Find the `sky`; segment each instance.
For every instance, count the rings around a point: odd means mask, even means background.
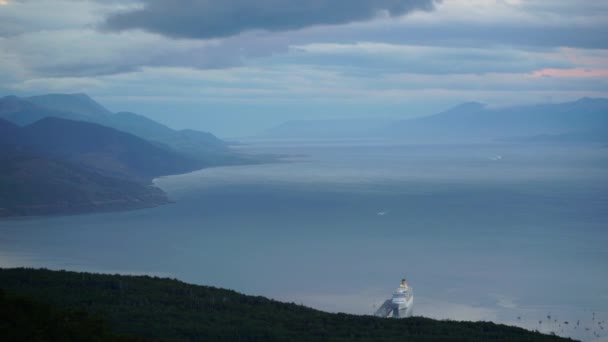
[[[143,114],[175,128],[192,128],[210,131],[224,137],[253,136],[287,120],[357,118],[406,118],[432,114],[463,102],[476,101],[498,107],[531,103],[563,102],[585,97],[608,97],[608,2],[593,0],[285,0],[0,0],[0,95],[32,95],[48,93],[86,93],[113,111],[131,111]]]

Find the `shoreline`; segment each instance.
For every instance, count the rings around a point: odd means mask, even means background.
[[[271,155],[267,154],[257,155],[253,154],[249,155],[236,154],[239,158],[237,162],[233,162],[208,166],[186,172],[181,173],[157,176],[142,184],[149,188],[150,193],[130,196],[126,196],[126,198],[101,201],[94,201],[78,203],[37,204],[16,206],[12,208],[8,208],[0,207],[0,222],[12,219],[20,219],[50,217],[72,216],[140,210],[154,208],[174,203],[176,202],[170,199],[166,191],[161,188],[156,184],[156,180],[162,178],[189,174],[212,168],[277,163],[283,162],[286,156],[280,155]]]

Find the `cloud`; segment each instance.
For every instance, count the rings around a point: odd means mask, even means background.
[[[216,0],[200,1],[136,0],[11,0],[0,8],[0,93],[86,92],[115,109],[155,114],[156,118],[183,128],[200,121],[200,128],[235,134],[233,121],[255,117],[242,127],[243,134],[277,124],[287,118],[395,115],[401,113],[430,114],[460,102],[472,100],[498,105],[575,99],[582,96],[608,97],[608,4],[594,0],[489,0],[409,1],[311,0],[279,8],[274,5],[288,0]],[[110,27],[113,21],[124,21],[120,27]],[[228,116],[225,120],[217,117],[217,112]],[[203,112],[210,114],[199,120]]]
[[[92,29],[73,30],[69,29],[21,33],[20,35],[0,39],[0,61],[8,61],[12,63],[0,65],[0,74],[7,68],[24,70],[23,74],[29,74],[30,78],[43,77],[84,77],[126,73],[138,70],[147,66],[190,66],[196,68],[215,68],[238,64],[238,60],[225,55],[221,58],[222,50],[215,52],[214,48],[217,44],[212,41],[196,41],[172,40],[165,37],[140,31],[123,33],[102,34]]]
[[[204,39],[233,36],[246,31],[258,30],[271,31],[290,31],[320,25],[336,25],[369,20],[381,14],[393,17],[400,16],[416,10],[431,11],[440,0],[321,0],[309,1],[287,0],[225,0],[221,1],[205,0],[186,0],[178,2],[171,0],[144,0],[142,8],[117,12],[108,16],[102,28],[118,31],[133,29],[140,29],[177,38],[191,38]]]
[[[582,15],[588,17],[586,18],[597,16],[604,14],[608,11],[608,3],[602,1],[592,0],[580,0],[576,1],[568,0],[528,0],[521,2],[520,6],[525,10],[538,12],[558,14],[559,15],[566,13],[570,16],[577,15]]]
[[[584,78],[591,78],[608,77],[608,69],[599,69],[591,70],[579,68],[567,69],[552,69],[547,69],[539,70],[533,73],[533,77],[561,77]]]
[[[289,64],[314,65],[352,72],[362,76],[368,74],[373,77],[386,73],[435,74],[474,74],[497,73],[526,73],[545,68],[571,68],[576,65],[569,60],[559,51],[545,52],[525,51],[503,47],[495,49],[422,46],[403,45],[369,42],[363,42],[354,44],[317,44],[297,45],[293,46],[289,53],[267,58],[265,63],[276,64],[280,63]]]
[[[0,37],[10,37],[32,32],[89,28],[95,26],[95,24],[103,20],[103,16],[109,13],[113,13],[120,10],[126,10],[134,6],[112,1],[97,2],[89,1],[59,0],[32,1],[30,0],[12,0],[6,1],[4,5],[0,7]]]
[[[289,36],[291,43],[300,45],[311,43],[345,43],[370,42],[411,45],[450,47],[481,47],[491,49],[502,46],[510,46],[525,49],[543,49],[557,47],[568,47],[592,49],[608,49],[608,15],[602,20],[590,20],[583,24],[578,24],[579,18],[560,17],[556,20],[547,20],[537,13],[528,13],[534,18],[525,20],[518,18],[515,14],[508,18],[499,18],[488,23],[487,19],[492,17],[491,11],[479,11],[481,19],[468,17],[464,14],[457,16],[446,9],[447,3],[431,14],[417,14],[400,21],[385,21],[379,20],[363,23],[356,23],[328,28],[324,27],[314,27],[296,32],[276,33],[277,36]]]

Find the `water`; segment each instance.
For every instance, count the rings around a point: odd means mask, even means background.
[[[127,212],[64,217],[0,220],[0,265],[6,267],[22,266],[168,276],[194,283],[218,286],[249,294],[261,295],[331,311],[367,314],[388,297],[404,275],[415,289],[415,314],[461,320],[490,320],[592,341],[594,332],[601,334],[600,341],[607,338],[598,321],[608,327],[608,148],[595,146],[559,147],[511,145],[461,146],[399,146],[380,142],[334,142],[255,143],[242,149],[250,151],[293,155],[287,163],[217,168],[155,180],[176,203],[158,208]]]

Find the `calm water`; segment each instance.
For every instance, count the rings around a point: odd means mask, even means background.
[[[208,169],[185,175],[161,178],[155,182],[169,193],[175,204],[139,211],[66,217],[17,219],[0,221],[0,266],[29,266],[105,272],[166,275],[195,283],[231,288],[244,293],[268,296],[325,310],[367,314],[388,297],[404,275],[415,288],[416,315],[463,320],[491,320],[594,341],[593,332],[601,334],[600,340],[608,340],[608,147],[450,146],[400,146],[375,142],[309,143],[256,143],[243,148],[247,151],[292,154],[286,163]],[[605,320],[602,331],[597,321]]]

